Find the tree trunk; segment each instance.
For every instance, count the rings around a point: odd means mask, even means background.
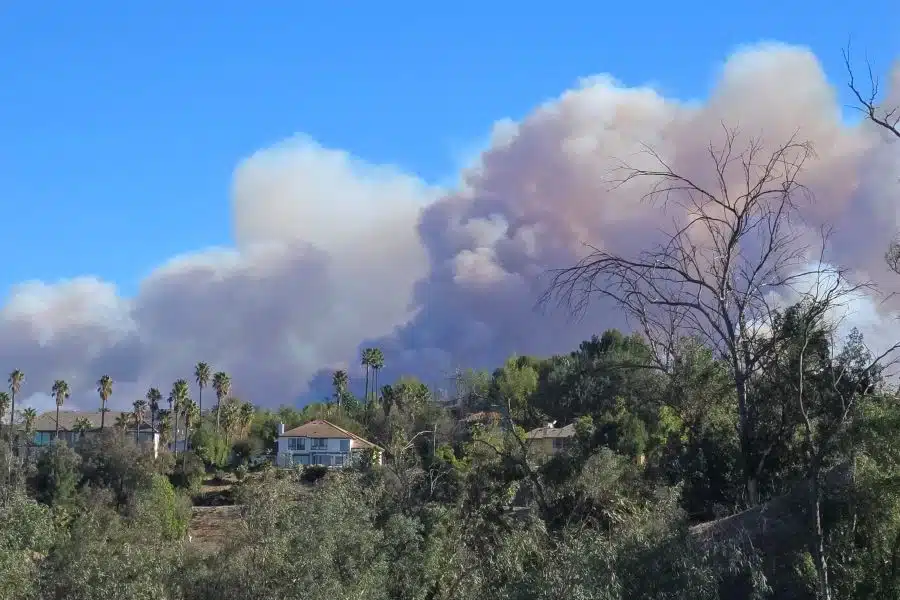
[[[201,422],[202,424],[202,397],[203,385],[199,385],[198,407],[198,409],[200,416]]]
[[[11,398],[10,419],[9,423],[10,427],[10,450],[11,454],[18,454],[18,448],[15,443],[16,435],[14,424],[15,404],[16,394],[14,390],[11,393]]]
[[[173,439],[174,437],[173,450],[174,457],[177,462],[178,450],[177,446],[178,438],[178,413],[177,409],[173,410],[174,416]]]
[[[826,543],[822,519],[822,497],[823,493],[820,480],[821,464],[819,457],[814,455],[811,459],[808,474],[809,514],[812,537],[810,541],[810,551],[815,563],[817,578],[817,599],[822,600],[831,600],[831,593],[829,579],[829,569],[825,547]],[[811,436],[807,440],[811,442]]]
[[[369,367],[370,366],[366,365],[366,372],[365,393],[365,399],[367,403],[369,399]]]
[[[738,418],[739,436],[741,448],[742,466],[743,470],[748,503],[750,507],[756,507],[759,503],[758,476],[752,460],[752,443],[750,439],[750,428],[747,403],[747,391],[746,382],[742,376],[735,374],[735,388],[738,405]],[[738,368],[736,360],[732,366],[737,372]]]
[[[101,431],[104,429],[105,425],[105,414],[106,410],[105,409],[106,399],[101,397]]]
[[[216,413],[216,433],[218,434],[220,430],[220,420],[221,404],[222,398],[218,396],[217,400]]]
[[[60,407],[58,403],[57,402],[56,411],[56,439],[58,443],[60,430],[59,423],[59,417]]]

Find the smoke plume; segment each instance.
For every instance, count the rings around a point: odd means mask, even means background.
[[[723,123],[777,145],[794,135],[813,144],[817,155],[807,163],[801,180],[816,197],[803,211],[811,231],[825,223],[835,227],[827,259],[879,284],[885,294],[900,290],[900,281],[883,264],[884,249],[900,227],[900,146],[870,125],[845,123],[834,83],[827,80],[816,57],[804,49],[770,44],[742,49],[725,61],[709,99],[701,104],[666,98],[652,88],[626,88],[607,75],[586,78],[517,123],[499,121],[488,148],[462,172],[455,188],[440,190],[409,174],[364,163],[301,138],[251,156],[236,168],[233,185],[234,248],[208,250],[172,259],[147,278],[134,298],[121,298],[113,284],[89,278],[53,283],[32,282],[16,287],[0,312],[0,365],[26,371],[28,393],[48,391],[54,378],[67,378],[75,391],[74,404],[91,408],[96,404],[93,381],[106,372],[118,382],[112,405],[127,405],[151,384],[166,388],[175,377],[188,377],[199,359],[232,374],[236,393],[260,405],[277,405],[320,392],[332,368],[347,367],[358,376],[358,348],[381,345],[387,358],[386,376],[405,371],[436,380],[456,367],[492,367],[511,353],[547,354],[569,350],[587,336],[624,323],[621,312],[598,299],[581,321],[571,321],[563,311],[535,311],[535,303],[546,285],[546,270],[570,265],[581,256],[585,242],[619,253],[634,253],[651,242],[670,217],[642,197],[640,184],[612,189],[609,174],[624,162],[646,160],[642,145],[652,146],[680,172],[702,179],[709,176],[708,146],[723,141]],[[859,300],[858,325],[877,344],[900,338],[892,302],[873,297]],[[900,69],[894,69],[892,97],[900,100]]]

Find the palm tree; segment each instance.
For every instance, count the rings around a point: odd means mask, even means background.
[[[121,412],[117,417],[115,423],[115,427],[121,429],[123,433],[127,432],[128,425],[133,421],[133,413],[127,412]]]
[[[334,390],[335,398],[338,403],[342,403],[347,390],[348,382],[348,373],[344,370],[338,370],[333,373],[332,383]]]
[[[59,416],[60,408],[64,403],[64,402],[70,395],[69,387],[66,381],[62,380],[56,380],[52,387],[51,394],[54,398],[56,403],[56,439],[58,440],[60,431],[59,422]]]
[[[377,348],[370,349],[372,353],[370,363],[370,365],[373,371],[373,401],[377,395],[378,385],[378,373],[385,365],[384,355],[381,349]]]
[[[156,427],[156,421],[158,416],[160,404],[163,399],[160,391],[156,388],[150,388],[145,396],[150,413],[151,421],[151,426],[155,431]]]
[[[367,402],[369,398],[369,374],[372,363],[373,353],[371,348],[367,348],[362,350],[361,357],[361,365],[366,368],[365,396]]]
[[[179,379],[174,382],[170,397],[171,409],[174,416],[174,425],[173,429],[174,435],[174,454],[177,459],[178,426],[179,414],[184,408],[186,402],[189,398],[189,387],[187,381],[183,379]]]
[[[186,432],[185,435],[186,448],[191,435],[192,428],[195,428],[200,421],[200,413],[198,405],[191,399],[187,397],[183,409],[184,420]]]
[[[245,402],[240,406],[239,415],[239,419],[242,435],[243,436],[248,435],[250,427],[253,421],[253,418],[255,413],[253,405],[249,402]]]
[[[160,418],[158,422],[158,427],[160,438],[160,442],[166,446],[171,439],[171,430],[172,432],[170,412]]]
[[[24,375],[22,371],[15,369],[10,374],[8,378],[8,383],[11,401],[10,404],[10,425],[12,425],[14,421],[15,409],[15,403],[16,397],[19,392],[24,381]],[[10,445],[12,449],[14,446],[14,436],[11,432],[10,439]]]
[[[140,425],[143,421],[144,416],[148,403],[145,399],[139,399],[133,402],[133,406],[136,424],[135,431],[135,440],[136,444],[139,443],[139,431]]]
[[[97,382],[97,391],[101,399],[101,424],[100,429],[103,430],[105,426],[105,414],[107,411],[106,405],[109,398],[112,394],[113,380],[109,375],[103,375]]]
[[[73,432],[77,433],[79,437],[82,436],[93,428],[93,424],[88,418],[84,417],[80,417],[75,420],[73,427]]]
[[[23,422],[23,427],[26,440],[31,440],[34,432],[34,424],[37,418],[37,413],[35,409],[31,407],[28,407],[20,412]],[[25,460],[27,464],[30,452],[30,443],[26,442],[26,453]]]
[[[240,410],[239,403],[233,399],[229,399],[223,408],[223,416],[226,445],[227,447],[230,442],[230,435],[238,423]]]
[[[199,389],[198,401],[200,414],[202,419],[202,393],[204,388],[208,386],[211,378],[211,369],[208,363],[202,362],[198,362],[195,367],[194,376]]]
[[[223,401],[231,392],[231,378],[224,372],[218,372],[213,375],[212,382],[212,386],[214,389],[217,397],[216,418],[216,432],[219,433],[220,422],[221,405]]]

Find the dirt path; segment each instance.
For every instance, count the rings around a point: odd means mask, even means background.
[[[228,505],[224,506],[195,506],[192,510],[192,516],[189,528],[190,544],[200,550],[214,552],[220,550],[227,540],[241,527],[240,506]]]

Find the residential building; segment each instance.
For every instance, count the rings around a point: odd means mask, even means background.
[[[53,410],[41,414],[35,419],[34,428],[34,434],[31,441],[31,445],[39,447],[48,445],[55,439],[58,431],[60,439],[72,446],[82,435],[90,435],[100,430],[101,424],[101,412],[59,411],[59,423],[57,424],[57,412]],[[143,421],[138,428],[137,437],[138,443],[152,448],[154,457],[158,455],[160,433],[148,421]],[[105,427],[110,428],[114,427],[117,419],[124,413],[117,411],[107,411],[104,421]],[[83,433],[76,431],[76,426],[84,418],[91,426]],[[135,432],[134,425],[132,423],[124,434],[134,440]]]
[[[560,428],[555,428],[555,422],[548,423],[543,427],[529,431],[526,435],[529,445],[533,452],[539,454],[554,455],[566,449],[571,444],[575,437],[576,433],[574,423]]]
[[[284,467],[295,465],[317,465],[331,467],[344,467],[360,457],[364,451],[373,451],[376,464],[381,464],[382,448],[364,439],[325,420],[314,420],[287,431],[283,423],[279,425],[276,451],[277,465]]]

